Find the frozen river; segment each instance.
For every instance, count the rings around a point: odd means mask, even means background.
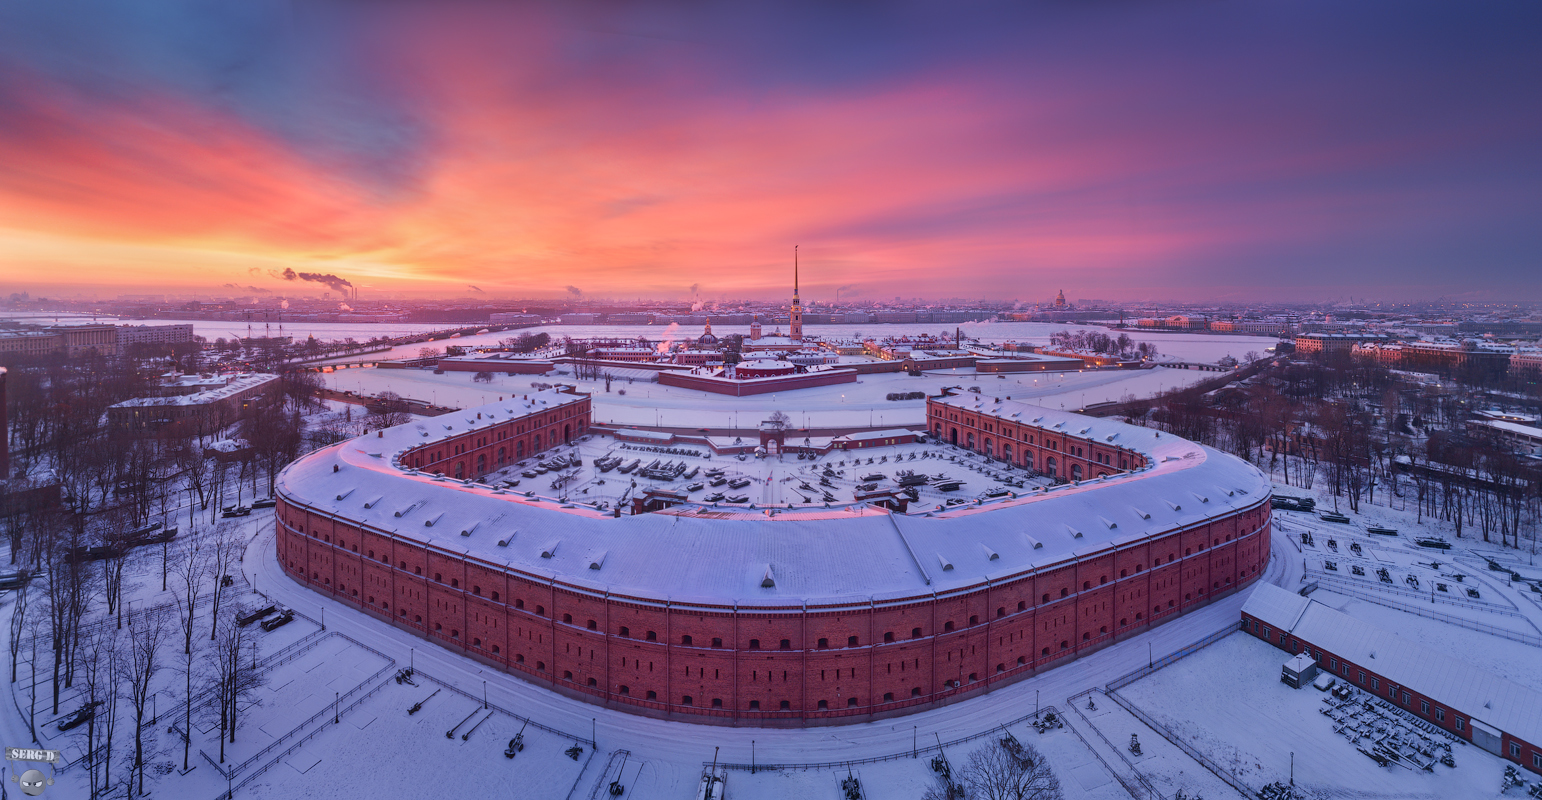
[[[720,429],[750,429],[778,409],[787,414],[795,427],[823,428],[923,426],[925,400],[888,401],[888,393],[921,391],[934,396],[945,387],[979,388],[984,395],[1008,397],[1056,409],[1074,410],[1092,404],[1148,397],[1216,376],[1214,372],[1159,367],[1140,370],[1098,370],[1006,376],[980,375],[971,369],[928,372],[917,378],[901,373],[863,375],[858,382],[744,397],[735,397],[659,385],[641,377],[629,383],[627,377],[612,382],[576,380],[569,370],[556,370],[545,376],[493,374],[490,383],[475,383],[471,372],[447,372],[436,376],[431,370],[361,368],[340,370],[323,376],[330,388],[368,396],[391,390],[403,397],[432,404],[464,408],[494,402],[505,396],[530,392],[534,383],[570,383],[593,395],[594,421],[608,424]],[[624,374],[647,375],[642,370],[617,370]]]

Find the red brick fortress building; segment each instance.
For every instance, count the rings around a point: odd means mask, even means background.
[[[1148,466],[1147,456],[1126,445],[1132,438],[1120,430],[1108,431],[1093,418],[1051,412],[1043,407],[970,393],[957,393],[947,388],[942,395],[928,398],[927,413],[930,430],[939,440],[1052,477],[1075,481],[1099,478]],[[1160,433],[1147,433],[1160,440]],[[1095,427],[1102,435],[1092,433]]]
[[[544,392],[387,430],[317,451],[292,464],[277,480],[277,557],[295,580],[462,654],[571,696],[642,713],[750,725],[837,723],[897,714],[988,690],[1078,658],[1256,581],[1270,556],[1269,481],[1250,465],[1209,448],[1124,423],[972,397],[1010,416],[1030,407],[1040,419],[1012,424],[1058,441],[1096,442],[1116,459],[1104,478],[949,508],[895,513],[872,503],[736,508],[682,504],[651,513],[617,517],[590,505],[505,490],[475,482],[482,455],[508,441],[497,434],[539,416],[542,446],[549,446],[558,411],[574,434],[588,425],[587,398]]]

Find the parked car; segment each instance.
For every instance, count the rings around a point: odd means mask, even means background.
[[[86,704],[62,718],[58,723],[58,730],[67,731],[86,723],[95,717],[97,706],[103,705],[100,701],[94,701]]]
[[[237,506],[239,507],[229,508],[222,513],[222,517],[227,518],[233,518],[246,516],[251,514],[252,508],[245,506]]]
[[[237,616],[237,624],[244,627],[264,617],[277,611],[276,605],[269,605]]]
[[[289,609],[282,609],[277,615],[263,621],[261,624],[264,631],[272,631],[286,624],[294,619],[295,612]]]
[[[272,498],[263,498],[253,502],[251,508],[254,509],[259,509],[274,508],[276,505],[276,499]]]

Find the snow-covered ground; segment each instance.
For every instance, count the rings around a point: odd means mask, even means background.
[[[1271,782],[1290,780],[1293,754],[1295,784],[1319,797],[1473,798],[1494,796],[1504,770],[1504,761],[1465,743],[1452,746],[1456,769],[1437,765],[1432,774],[1397,766],[1380,767],[1333,730],[1333,722],[1323,712],[1325,694],[1312,688],[1294,689],[1279,681],[1280,665],[1286,660],[1283,652],[1251,636],[1236,633],[1182,661],[1121,689],[1118,693],[1224,769],[1232,769],[1239,780],[1255,789]],[[1152,763],[1150,770],[1166,778],[1161,763]]]
[[[716,429],[753,429],[774,410],[786,412],[793,426],[819,428],[924,426],[925,400],[886,401],[889,393],[921,391],[935,396],[944,386],[978,387],[983,394],[1009,397],[1056,409],[1077,409],[1091,404],[1147,397],[1217,376],[1212,372],[1161,367],[1141,370],[1103,370],[1011,376],[981,375],[970,369],[928,372],[918,378],[894,372],[861,376],[857,382],[739,398],[642,381],[613,380],[607,393],[604,381],[579,381],[565,367],[545,376],[494,374],[491,383],[474,383],[475,372],[448,372],[436,376],[432,370],[357,368],[322,375],[330,389],[370,396],[386,391],[429,404],[465,408],[532,391],[532,384],[570,383],[593,396],[593,418],[597,423]]]
[[[1032,713],[1039,704],[1067,709],[1071,699],[1181,648],[1234,624],[1249,591],[1240,592],[1079,660],[979,697],[902,717],[840,726],[801,728],[731,728],[639,716],[572,699],[472,661],[292,582],[275,562],[271,511],[259,510],[249,518],[218,521],[248,542],[228,604],[285,604],[306,615],[271,633],[256,633],[268,677],[227,755],[227,764],[252,759],[231,778],[239,797],[505,796],[580,799],[619,776],[628,797],[689,800],[707,762],[809,763],[899,757],[850,767],[871,798],[915,798],[935,783],[927,753],[908,759],[911,748],[973,736]],[[1542,611],[1527,587],[1486,568],[1489,557],[1530,576],[1529,556],[1468,539],[1456,540],[1446,525],[1416,522],[1413,513],[1371,505],[1347,527],[1284,511],[1265,580],[1293,590],[1317,578],[1316,599],[1535,688],[1539,647],[1426,616],[1430,611],[1517,634],[1534,630]],[[1288,776],[1294,750],[1296,780],[1326,797],[1492,797],[1498,788],[1502,762],[1471,747],[1455,746],[1456,767],[1427,774],[1377,766],[1332,731],[1316,690],[1292,690],[1277,681],[1283,653],[1249,637],[1233,635],[1117,692],[1251,787]],[[1181,788],[1211,798],[1237,796],[1234,790],[1111,699],[1096,693],[1097,708],[1066,714],[1068,727],[1041,734],[1021,723],[1010,731],[1048,756],[1068,798],[1109,799],[1128,796],[1124,786],[1148,783],[1165,797]],[[159,796],[214,799],[227,781],[198,751],[219,757],[207,718],[194,729],[193,771],[180,775],[181,743],[165,725],[180,697],[180,675],[168,668],[158,681],[161,722],[150,734],[154,756],[146,787]],[[837,797],[844,768],[729,773],[728,798]],[[673,457],[723,467],[781,491],[777,502],[791,501],[812,468],[849,459],[833,453],[815,461]],[[864,453],[862,465],[846,464],[841,493],[869,456],[902,455],[904,467],[977,478],[961,495],[987,488],[984,474],[946,458],[951,448],[917,445]],[[130,560],[128,592],[136,608],[170,601],[160,589],[159,553],[146,547]],[[0,704],[0,734],[9,745],[30,741],[23,715],[31,678],[25,664],[11,703]],[[1325,534],[1338,539],[1341,572],[1352,562],[1368,566],[1351,594],[1336,594],[1324,580]],[[1481,598],[1429,603],[1430,576],[1460,569]],[[77,766],[60,773],[56,796],[84,796],[84,770]],[[80,732],[61,734],[44,724],[43,744],[78,756]],[[1417,548],[1412,536],[1439,532],[1458,546],[1448,553]],[[526,750],[510,761],[502,753],[524,717],[539,724],[525,729]],[[587,470],[569,488],[611,491],[610,477]],[[419,670],[416,687],[394,683],[392,673],[409,662]],[[580,445],[586,461],[617,444],[607,436]],[[955,766],[988,737],[946,749]],[[1373,536],[1363,529],[1368,522],[1400,528],[1398,537]],[[542,475],[521,484],[547,493],[551,477]],[[1127,752],[1130,733],[1140,736],[1142,755]],[[61,704],[61,713],[79,705],[77,688]],[[576,762],[562,752],[577,742],[585,748]],[[618,449],[647,461],[668,455]],[[1419,593],[1402,580],[1411,573],[1422,581]],[[48,681],[40,658],[40,707]],[[1393,585],[1376,578],[1377,566],[1388,568]],[[1302,530],[1314,533],[1314,545],[1301,545]],[[12,606],[0,598],[0,625]],[[894,474],[894,459],[873,469]]]
[[[1124,331],[1065,323],[1014,322],[979,322],[958,324],[937,323],[899,324],[809,325],[805,329],[806,336],[833,341],[895,338],[925,334],[952,336],[956,329],[966,337],[990,344],[1010,342],[1047,346],[1053,333],[1061,331],[1093,330],[1115,336],[1126,332],[1134,341],[1154,344],[1160,354],[1187,361],[1213,363],[1228,354],[1240,360],[1249,350],[1261,353],[1276,344],[1276,338],[1232,334],[1161,332],[1132,329]],[[633,325],[548,325],[510,331],[458,337],[448,340],[398,346],[371,358],[396,359],[417,357],[422,347],[442,348],[447,345],[474,347],[497,346],[500,340],[524,334],[548,333],[552,338],[636,340],[640,337],[653,341],[694,339],[704,332],[700,326]],[[318,323],[285,330],[299,341],[313,329],[318,338],[337,339],[350,335],[362,341],[372,336],[391,335],[399,329],[445,329],[452,325],[349,325]],[[243,324],[195,321],[195,333],[205,337],[247,335]],[[734,334],[749,336],[749,325],[715,325],[712,332],[720,338]],[[334,360],[357,361],[357,355]]]

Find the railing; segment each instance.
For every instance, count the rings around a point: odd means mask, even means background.
[[[1067,699],[1068,704],[1094,733],[1114,752],[1123,759],[1139,786],[1133,786],[1116,770],[1101,755],[1081,734],[1074,726],[1066,726],[1121,785],[1132,798],[1141,798],[1143,793],[1161,800],[1162,795],[1145,776],[1124,758],[1117,748],[1082,711],[1076,702],[1077,698],[1084,696],[1090,697],[1093,690],[1088,690]]]
[[[597,743],[590,739],[575,735],[550,727],[486,701],[451,684],[424,673],[420,670],[414,670],[414,677],[421,677],[453,692],[480,703],[484,703],[488,707],[538,729],[569,739],[581,744],[587,744],[592,748],[597,747]]]
[[[1105,686],[1104,693],[1111,693],[1162,668],[1172,664],[1221,640],[1240,629],[1240,620],[1191,644],[1151,662],[1147,666],[1118,677]]]
[[[249,773],[238,783],[233,784],[227,791],[219,794],[215,800],[232,800],[234,791],[247,785],[285,758],[294,753],[297,749],[324,730],[331,723],[324,720],[318,726],[268,762]],[[348,706],[336,712],[335,720],[352,711],[389,683],[389,681],[382,681],[367,692],[357,698]],[[384,669],[388,669],[395,664],[393,662]]]
[[[1045,706],[1035,712],[980,732],[938,744],[918,745],[909,751],[859,759],[829,762],[750,764],[738,764],[719,761],[715,763],[718,768],[753,772],[758,771],[837,769],[872,763],[877,763],[907,758],[918,758],[922,754],[945,749],[983,737],[1005,732],[1011,727],[1033,720],[1045,713],[1057,713],[1056,706]],[[702,762],[705,768],[714,762]]]
[[[1383,597],[1377,597],[1375,592],[1364,591],[1349,583],[1342,584],[1336,583],[1325,588],[1326,591],[1349,595],[1358,599],[1454,625],[1516,641],[1533,646],[1542,647],[1542,637],[1498,627],[1431,610],[1425,610],[1413,605],[1394,603]]]
[[[1327,581],[1334,586],[1323,587],[1330,591],[1338,591],[1332,587],[1341,585],[1353,588],[1359,588],[1363,585],[1375,588],[1378,592],[1415,600],[1422,603],[1428,601],[1432,604],[1443,604],[1475,611],[1525,619],[1525,615],[1520,612],[1494,604],[1469,602],[1450,598],[1444,598],[1421,591],[1412,591],[1382,582],[1372,583],[1368,580],[1363,582],[1325,573],[1313,573],[1314,580]]]
[[[283,743],[294,737],[301,731],[325,716],[327,710],[323,708],[296,726],[244,761],[231,767],[226,774],[229,776],[237,774],[247,769]],[[388,663],[338,699],[338,703],[342,699],[350,697],[362,689],[368,684],[392,669],[395,665],[394,661],[388,660]],[[340,712],[334,711],[335,716]]]
[[[1155,720],[1115,693],[1110,692],[1106,695],[1146,725],[1161,735],[1167,740],[1245,797],[1255,797],[1255,790],[1228,773],[1205,756]]]

